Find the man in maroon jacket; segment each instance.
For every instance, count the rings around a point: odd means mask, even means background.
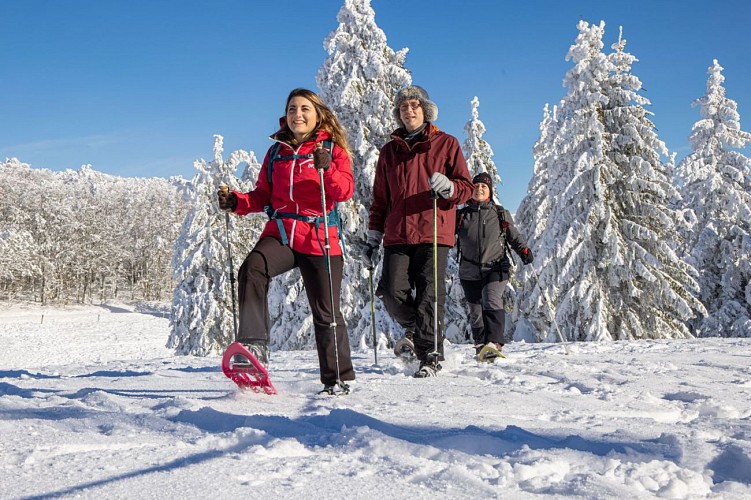
[[[382,275],[377,292],[389,313],[405,330],[407,338],[411,336],[421,366],[414,376],[420,378],[435,375],[441,367],[438,361],[443,360],[443,334],[441,324],[443,319],[445,298],[445,276],[448,251],[453,246],[456,206],[467,201],[471,196],[474,188],[457,138],[439,130],[433,123],[439,111],[424,89],[418,86],[407,86],[398,93],[395,100],[394,116],[400,125],[380,152],[373,188],[373,198],[369,214],[369,231],[362,257],[367,267],[372,268],[377,261],[381,243],[385,248]],[[437,240],[438,298],[434,297],[433,258],[433,207],[432,192],[437,194]],[[433,331],[434,302],[438,306],[439,332]],[[436,333],[440,356],[436,359],[430,359]]]

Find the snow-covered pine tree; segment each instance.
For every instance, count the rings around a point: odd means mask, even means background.
[[[682,192],[686,205],[695,212],[696,227],[689,239],[687,261],[700,270],[700,299],[708,311],[708,316],[692,321],[696,336],[730,336],[751,337],[751,221],[751,160],[739,151],[751,142],[751,134],[741,130],[737,103],[726,96],[721,66],[716,59],[710,68],[706,94],[694,102],[693,106],[699,106],[702,119],[694,124],[690,137],[692,152],[679,163],[678,176],[682,185]]]
[[[548,171],[554,168],[552,164],[555,160],[552,147],[557,121],[557,109],[555,105],[551,114],[548,103],[544,105],[543,118],[540,124],[540,135],[533,148],[533,175],[528,185],[526,196],[522,199],[515,215],[515,220],[517,227],[527,240],[529,247],[534,248],[544,228],[550,212],[550,201],[547,195]]]
[[[550,213],[550,200],[547,195],[549,170],[555,168],[552,164],[555,160],[552,147],[557,121],[556,115],[557,109],[554,105],[552,115],[547,102],[544,107],[543,118],[540,124],[540,135],[533,148],[533,175],[528,184],[527,194],[522,200],[515,215],[515,222],[520,232],[527,240],[528,247],[532,249],[538,248],[538,241],[542,235]],[[528,297],[537,284],[536,280],[526,279],[521,267],[516,267],[515,279],[519,284],[515,296],[512,319],[514,327],[514,339],[519,340],[537,340],[538,336],[533,327],[525,317],[520,317],[522,299]]]
[[[680,216],[673,207],[681,195],[673,181],[673,162],[664,143],[658,138],[647,107],[651,102],[639,93],[643,84],[632,72],[632,65],[637,59],[625,50],[626,43],[621,31],[609,59],[614,68],[604,87],[608,100],[603,109],[608,164],[613,170],[603,172],[606,176],[604,205],[605,213],[599,256],[601,264],[598,274],[603,276],[607,289],[609,334],[615,339],[656,338],[684,338],[692,336],[686,322],[704,309],[694,296],[699,287],[695,280],[696,270],[684,263],[680,256],[681,239],[675,222]]]
[[[387,142],[396,125],[392,117],[393,101],[399,89],[411,83],[410,75],[404,66],[407,48],[396,52],[388,46],[385,34],[378,26],[369,0],[346,0],[336,17],[340,25],[325,39],[324,46],[329,55],[323,63],[317,75],[317,83],[322,98],[334,112],[348,134],[348,139],[353,154],[352,163],[355,176],[355,192],[352,200],[339,206],[343,221],[348,255],[342,287],[342,311],[350,328],[349,333],[354,345],[371,343],[370,296],[367,271],[359,260],[359,253],[367,234],[368,211],[372,193],[372,186],[380,148]],[[401,337],[401,329],[384,310],[380,301],[376,300],[377,328],[384,343],[387,337]],[[373,277],[376,284],[380,273],[380,264]]]
[[[463,143],[463,151],[470,175],[474,176],[482,172],[488,172],[494,181],[493,191],[496,202],[499,198],[497,195],[497,187],[502,181],[495,164],[493,160],[493,151],[491,147],[483,138],[486,128],[484,124],[479,118],[479,100],[476,95],[471,102],[471,118],[465,125],[464,130],[467,136]]]
[[[522,281],[525,285],[518,302],[520,314],[526,319],[517,326],[517,336],[528,320],[541,340],[556,341],[555,322],[569,339],[599,339],[608,337],[604,323],[604,298],[598,286],[601,282],[594,273],[597,268],[595,244],[592,232],[600,217],[597,210],[602,206],[603,191],[598,173],[604,162],[604,128],[601,122],[602,108],[607,100],[601,87],[612,67],[602,51],[605,22],[593,26],[581,20],[578,25],[579,35],[565,58],[574,62],[574,67],[568,71],[563,82],[569,90],[558,106],[558,119],[550,153],[557,161],[547,163],[546,195],[551,207],[546,221],[544,229],[531,248],[535,257],[534,265],[522,267]],[[555,311],[554,319],[549,316]]]
[[[555,340],[555,330],[547,312],[555,310],[555,322],[569,340],[595,340],[690,337],[685,321],[701,306],[691,295],[691,268],[683,264],[676,254],[676,235],[669,203],[677,195],[670,182],[671,167],[662,162],[661,155],[668,155],[664,144],[658,139],[644,107],[649,102],[638,94],[642,84],[631,72],[632,56],[624,52],[622,39],[616,46],[616,52],[608,58],[602,53],[604,24],[590,26],[584,21],[579,23],[579,35],[567,57],[576,63],[563,80],[569,91],[559,105],[550,154],[557,160],[548,164],[547,197],[552,202],[547,222],[533,248],[536,258],[533,269],[522,269],[524,282],[540,280],[531,289],[527,287],[520,302],[520,310],[535,327],[543,339]]]
[[[234,190],[239,187],[234,174],[239,162],[250,162],[250,154],[236,151],[226,163],[222,158],[223,138],[219,135],[214,135],[214,159],[208,163],[203,159],[193,163],[199,173],[192,179],[187,195],[191,201],[192,208],[184,220],[180,236],[175,243],[172,263],[176,285],[174,289],[170,324],[171,330],[166,347],[174,348],[178,354],[205,355],[222,352],[235,338],[232,311],[232,297],[227,246],[230,241],[234,249],[238,249],[237,217],[231,215],[227,224],[224,212],[219,210],[216,195],[220,185],[225,184]],[[244,256],[235,251],[233,255],[235,274]]]

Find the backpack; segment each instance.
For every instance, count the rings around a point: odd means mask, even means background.
[[[305,216],[289,212],[280,212],[276,210],[270,205],[266,205],[263,210],[268,216],[270,220],[276,220],[282,241],[282,245],[288,245],[289,241],[281,219],[285,218],[298,220],[309,223],[313,223],[317,234],[320,226],[324,221],[324,216]],[[267,177],[269,186],[271,192],[273,167],[275,161],[280,160],[294,160],[304,158],[313,159],[312,153],[301,155],[296,154],[283,156],[278,153],[281,146],[281,142],[276,142],[270,149],[267,170]],[[338,212],[338,202],[332,210],[325,217],[328,227],[336,226],[343,257],[347,256],[344,240],[341,219]],[[322,141],[322,146],[333,154],[333,148],[334,144],[332,140]],[[326,254],[323,245],[319,238],[319,244],[324,255]]]
[[[507,239],[506,234],[510,224],[505,218],[504,209],[501,205],[494,204],[499,221],[499,225],[501,229],[500,238],[504,239],[504,245],[506,248],[507,254],[511,255],[511,249]],[[463,221],[468,207],[466,206],[457,211],[457,219],[455,227],[455,231],[457,235],[460,227]],[[456,257],[457,262],[461,262],[461,240],[457,238],[456,247],[457,250]],[[509,260],[513,266],[513,259],[509,259]]]

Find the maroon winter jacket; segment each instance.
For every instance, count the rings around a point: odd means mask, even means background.
[[[438,198],[437,205],[438,230],[437,244],[449,246],[454,246],[456,206],[465,202],[471,197],[474,188],[459,144],[456,138],[439,130],[430,122],[411,146],[403,138],[407,131],[402,127],[392,134],[392,139],[381,149],[374,180],[372,202],[369,215],[369,228],[384,233],[383,246],[406,244],[433,243],[433,207],[429,179],[434,172],[442,173],[455,183],[453,197],[449,199]]]

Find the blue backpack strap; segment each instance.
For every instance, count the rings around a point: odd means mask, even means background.
[[[287,212],[279,212],[275,210],[269,204],[263,209],[270,219],[276,220],[283,245],[288,245],[289,241],[283,224],[282,219],[287,218],[314,224],[315,229],[317,234],[323,220],[323,216],[314,217],[301,215]],[[304,158],[312,158],[313,154],[299,155],[291,155],[283,156],[278,153],[281,145],[278,141],[270,148],[269,158],[267,166],[267,173],[269,186],[272,187],[272,175],[274,162],[278,160],[292,160]],[[334,208],[327,216],[328,227],[336,226],[343,255],[346,259],[347,255],[343,234],[344,234],[341,219],[337,210],[338,204],[335,204]],[[334,144],[332,140],[324,140],[322,143],[323,147],[328,150],[333,160],[333,148]],[[322,243],[319,241],[322,251],[324,251]]]
[[[281,146],[280,142],[276,142],[270,149],[268,162],[267,167],[267,176],[268,182],[271,187],[272,184],[272,179],[273,165],[276,160],[280,158],[278,152]]]
[[[276,160],[281,159],[279,152],[282,143],[276,141],[271,147],[269,151],[267,166],[267,177],[269,188],[269,193],[271,193],[273,186],[272,176],[273,172],[273,166]],[[279,232],[283,245],[288,245],[288,239],[282,223],[280,219],[275,217],[275,212],[272,206],[269,204],[264,207],[264,212],[268,215],[269,219],[274,219],[276,218]]]

